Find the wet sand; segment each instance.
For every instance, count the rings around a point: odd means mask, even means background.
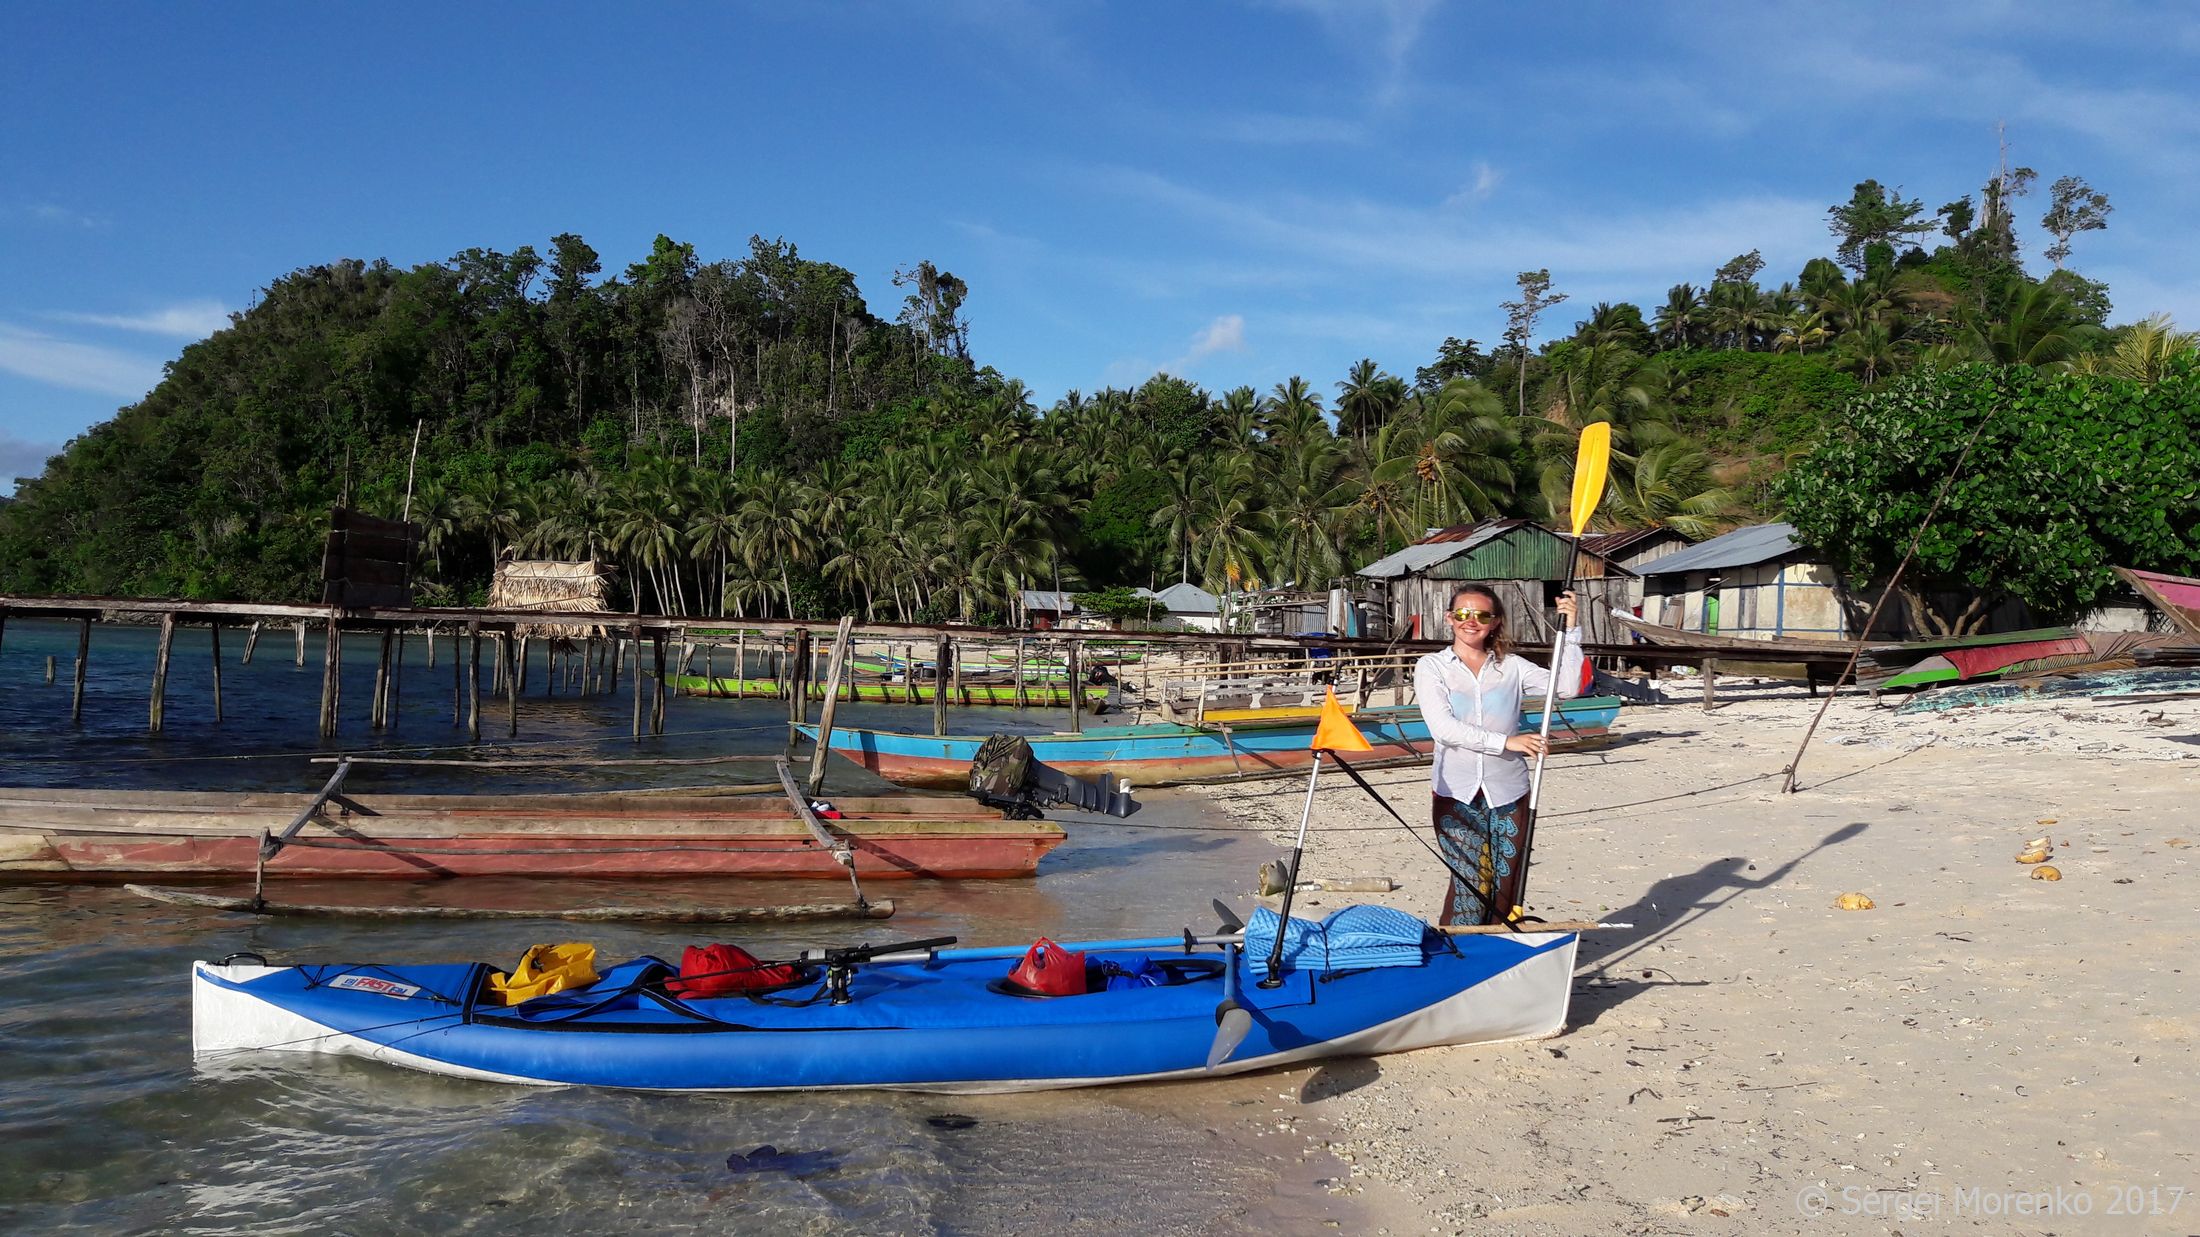
[[[1382,1232],[1505,1233],[2200,1232],[2200,986],[2190,972],[2200,888],[2200,701],[2113,708],[2078,701],[1899,717],[1860,698],[1839,700],[1804,763],[1801,794],[1779,795],[1780,775],[1816,703],[1795,689],[1721,684],[1726,703],[1708,715],[1694,702],[1628,708],[1611,747],[1552,759],[1529,896],[1536,914],[1634,924],[1584,940],[1568,1031],[1550,1040],[1419,1053],[1287,1074],[1291,1113],[1337,1131],[1299,1136],[1351,1165],[1328,1189],[1365,1198]],[[1349,900],[1380,900],[1433,916],[1443,884],[1439,863],[1348,782],[1320,790],[1305,875],[1391,874],[1405,886],[1389,897],[1315,894],[1300,903],[1316,914]],[[1203,791],[1236,821],[1273,827],[1286,847],[1304,787],[1276,782]],[[1408,820],[1426,820],[1426,771],[1394,770],[1369,775]],[[2052,836],[2060,881],[2037,880],[2014,856],[2037,836]],[[1868,894],[1875,910],[1835,909],[1845,892]]]

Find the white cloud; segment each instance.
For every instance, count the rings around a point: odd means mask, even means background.
[[[102,226],[102,220],[50,201],[28,203],[20,208],[20,214],[38,223],[53,226],[92,229]]]
[[[1701,275],[1734,255],[1740,237],[1763,251],[1774,269],[1794,267],[1827,248],[1823,203],[1777,196],[1754,195],[1625,213],[1527,212],[1522,219],[1467,222],[1445,207],[1398,206],[1358,197],[1269,194],[1241,199],[1194,188],[1143,170],[1102,168],[1092,175],[1097,186],[1210,225],[1216,239],[1237,249],[1264,248],[1285,259],[1352,270],[1376,269],[1428,280],[1509,277],[1522,268],[1549,267],[1561,283],[1614,274],[1676,279],[1682,271]]]
[[[1487,200],[1502,181],[1504,175],[1486,161],[1478,160],[1471,166],[1474,174],[1472,181],[1448,197],[1443,205],[1455,209]]]
[[[204,338],[228,326],[231,312],[228,308],[214,300],[196,300],[176,304],[135,315],[57,312],[48,316],[63,321],[194,340]]]
[[[61,447],[53,444],[31,442],[15,438],[5,433],[0,433],[0,493],[11,493],[18,478],[36,476],[43,472],[47,459],[59,452]]]
[[[1223,352],[1240,352],[1245,349],[1244,318],[1237,314],[1227,314],[1216,318],[1195,335],[1186,353],[1162,367],[1172,373],[1184,373],[1206,358]]]
[[[162,379],[162,364],[157,360],[113,349],[76,342],[0,324],[0,370],[52,385],[133,400],[144,395]]]

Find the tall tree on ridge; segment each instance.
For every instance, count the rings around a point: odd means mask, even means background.
[[[2043,251],[2059,271],[2071,251],[2071,239],[2079,232],[2106,229],[2106,217],[2113,209],[2106,195],[2094,190],[2083,178],[2072,175],[2058,178],[2050,188],[2050,205],[2041,221],[2042,228],[2056,237],[2055,243]]]
[[[1567,294],[1553,292],[1551,277],[1548,268],[1518,273],[1516,280],[1520,295],[1518,300],[1502,302],[1501,306],[1507,313],[1508,323],[1504,337],[1507,345],[1514,350],[1518,366],[1517,397],[1518,416],[1526,418],[1525,387],[1529,345],[1538,319],[1542,313],[1567,299]]]

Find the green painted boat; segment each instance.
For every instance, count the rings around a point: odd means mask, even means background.
[[[951,689],[950,701],[975,706],[1067,707],[1070,703],[1067,685],[1058,681],[1051,683],[1027,682],[1020,702],[1014,683],[963,683],[958,694]],[[678,675],[666,679],[681,694],[702,697],[743,698],[781,698],[783,689],[777,679],[735,678],[726,676]],[[879,703],[930,703],[939,691],[935,683],[857,682],[843,684],[840,699]],[[811,699],[823,699],[823,683],[812,683]],[[1102,689],[1094,688],[1096,698]]]

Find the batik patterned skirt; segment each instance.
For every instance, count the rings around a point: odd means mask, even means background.
[[[1443,925],[1504,923],[1521,899],[1523,831],[1527,820],[1526,798],[1493,809],[1479,792],[1470,803],[1439,795],[1433,795],[1432,818],[1439,849],[1452,876],[1440,921]]]

